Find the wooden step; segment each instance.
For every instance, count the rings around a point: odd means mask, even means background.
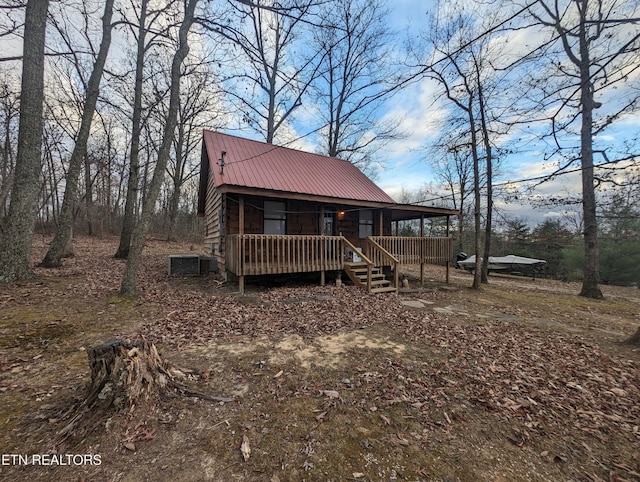
[[[354,263],[344,263],[344,270],[353,283],[366,289],[367,285],[367,279],[369,275],[369,270],[368,265],[364,262]],[[396,292],[397,291],[396,287],[391,286],[392,282],[388,280],[380,267],[371,267],[371,273],[370,292],[373,293]]]
[[[372,274],[371,278],[374,279],[386,279],[386,277],[383,273],[379,273],[377,274]],[[357,277],[362,280],[366,280],[367,278],[366,272],[365,274],[356,274]]]
[[[379,287],[384,285],[388,286],[392,283],[390,281],[385,278],[386,279],[372,280],[370,285]],[[365,279],[365,283],[366,285],[366,281]]]
[[[352,267],[351,271],[356,274],[362,274],[366,275],[368,271],[366,267],[364,268],[359,268],[353,269]],[[381,274],[382,272],[380,268],[372,268],[372,274]]]
[[[395,292],[396,290],[396,288],[392,286],[389,286],[385,287],[372,288],[370,293],[375,293],[375,294],[379,293],[390,292]]]

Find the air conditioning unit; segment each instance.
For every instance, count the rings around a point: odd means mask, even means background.
[[[210,272],[218,272],[217,265],[217,259],[213,257],[200,257],[200,274],[207,274]]]
[[[168,275],[179,274],[200,275],[200,255],[169,255],[168,264]]]

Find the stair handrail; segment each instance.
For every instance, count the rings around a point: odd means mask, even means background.
[[[373,262],[353,244],[349,240],[343,236],[341,236],[342,240],[347,246],[351,248],[353,252],[357,254],[367,265],[367,292],[371,294],[372,284],[372,274]]]
[[[392,261],[392,264],[394,272],[394,282],[397,293],[399,286],[399,277],[398,268],[399,260],[392,254],[370,237],[368,237],[367,241],[373,249],[378,251],[386,258]]]

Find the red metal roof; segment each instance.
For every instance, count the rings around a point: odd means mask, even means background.
[[[210,169],[213,174],[216,186],[233,186],[303,194],[342,199],[388,203],[396,202],[356,167],[348,161],[269,144],[211,131],[204,130],[203,137]],[[224,159],[224,166],[221,173],[220,159],[222,151],[226,152]]]

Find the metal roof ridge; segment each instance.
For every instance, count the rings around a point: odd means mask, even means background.
[[[317,156],[329,159],[334,159],[340,161],[345,162],[351,165],[357,169],[361,172],[359,168],[349,161],[340,157],[330,156],[318,153],[306,151],[304,150],[291,147],[283,146],[276,144],[269,144],[265,141],[262,141],[239,136],[240,135],[229,134],[219,131],[207,129],[203,129],[203,134],[206,132],[218,135],[221,135],[234,138],[244,142],[250,142],[267,146],[272,146],[273,148],[284,149],[304,154],[309,155]]]

